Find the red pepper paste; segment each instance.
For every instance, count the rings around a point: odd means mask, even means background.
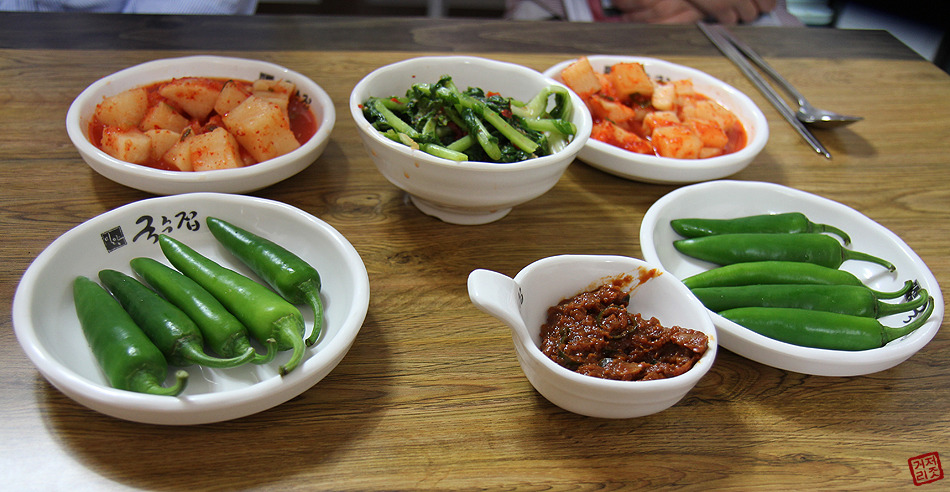
[[[623,380],[652,380],[673,377],[687,372],[707,350],[708,342],[706,335],[702,332],[677,326],[665,327],[654,317],[646,320],[638,313],[628,313],[630,294],[614,284],[609,284],[562,301],[549,309],[547,321],[541,328],[541,349],[545,355],[562,366],[582,374],[606,379]]]

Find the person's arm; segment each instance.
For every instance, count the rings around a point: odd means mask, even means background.
[[[733,24],[753,22],[762,15],[772,11],[776,6],[776,0],[687,0],[706,15],[706,17],[722,24]]]
[[[687,0],[613,0],[613,5],[624,21],[632,22],[658,24],[680,24],[691,23],[703,20],[706,14]]]
[[[613,0],[614,7],[620,12],[623,19],[630,22],[679,24],[695,22],[706,19],[712,20],[724,24],[733,24],[751,22],[775,8],[775,0]]]

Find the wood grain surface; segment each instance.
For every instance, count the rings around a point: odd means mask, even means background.
[[[944,328],[927,347],[894,369],[859,377],[816,377],[771,368],[721,349],[714,367],[680,403],[659,414],[627,421],[585,418],[556,408],[533,390],[517,363],[507,327],[470,304],[465,281],[471,269],[488,268],[511,276],[538,258],[565,253],[640,255],[639,224],[650,204],[677,187],[625,181],[575,161],[553,191],[515,209],[502,220],[483,226],[451,226],[421,213],[376,171],[359,141],[346,104],[352,86],[373,68],[424,53],[466,52],[542,69],[578,54],[619,50],[616,38],[599,43],[600,25],[464,23],[490,26],[493,39],[443,31],[437,22],[413,20],[412,41],[380,49],[379,40],[340,28],[336,39],[323,48],[292,28],[302,20],[240,19],[240,24],[263,27],[259,37],[242,36],[242,50],[224,49],[207,26],[218,19],[148,19],[161,36],[194,36],[197,48],[169,47],[153,33],[118,32],[105,16],[78,16],[73,27],[55,17],[55,27],[78,37],[72,46],[52,46],[51,33],[9,29],[41,21],[35,16],[0,17],[0,297],[3,301],[0,335],[0,456],[0,487],[9,490],[520,490],[761,489],[916,490],[907,459],[934,451],[950,458],[950,337]],[[309,76],[330,93],[339,117],[326,153],[303,173],[252,195],[286,202],[323,219],[347,237],[362,257],[370,277],[372,297],[367,318],[351,351],[328,377],[298,397],[275,408],[234,421],[187,427],[162,427],[119,421],[79,406],[45,381],[16,344],[10,313],[15,287],[30,262],[55,238],[89,218],[151,195],[111,182],[86,166],[65,136],[65,111],[77,93],[98,78],[139,62],[198,52],[241,56],[275,62]],[[658,33],[684,44],[642,43],[647,53],[708,72],[745,92],[760,106],[771,124],[771,140],[752,165],[731,179],[775,182],[847,204],[895,232],[918,253],[943,285],[950,279],[950,180],[950,77],[884,33],[815,30],[814,39],[795,29],[791,49],[779,29],[745,28],[738,31],[817,105],[867,118],[845,129],[814,132],[835,157],[829,161],[815,154],[741,74],[690,26],[658,29],[610,25],[609,30],[635,40]],[[343,19],[337,22],[403,27],[406,20]],[[560,44],[535,44],[530,33],[541,31]],[[112,33],[116,47],[105,46],[104,33]],[[301,38],[281,48],[283,37]]]

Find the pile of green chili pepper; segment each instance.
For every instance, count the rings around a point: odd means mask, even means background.
[[[211,294],[188,277],[158,261],[150,258],[136,258],[129,262],[134,272],[156,291],[181,310],[196,323],[208,344],[214,351],[227,357],[235,357],[254,350],[250,344],[246,327]],[[274,360],[277,350],[277,341],[272,339],[266,339],[262,341],[267,350],[265,354],[255,353],[250,362],[256,364],[264,364]]]
[[[684,283],[707,308],[740,325],[770,338],[801,346],[838,350],[865,350],[880,347],[917,329],[928,320],[934,308],[934,300],[914,281],[908,281],[896,292],[881,292],[870,289],[855,275],[837,268],[846,260],[870,261],[895,272],[894,265],[886,260],[845,248],[850,242],[849,235],[836,227],[812,222],[803,214],[797,212],[722,219],[674,219],[670,226],[686,239],[674,240],[674,247],[682,253],[720,266],[685,279]],[[910,313],[903,327],[884,326],[877,318],[905,312]],[[903,298],[903,302],[890,303],[883,300]]]
[[[298,256],[275,243],[215,217],[207,217],[206,222],[212,234],[224,247],[265,281],[286,300],[295,304],[309,304],[314,314],[314,326],[306,341],[308,345],[313,345],[321,334],[323,318],[323,309],[320,295],[321,281],[318,271]]]
[[[273,291],[251,279],[218,264],[166,235],[159,235],[159,245],[174,269],[151,258],[134,258],[129,265],[142,281],[115,270],[107,269],[99,272],[99,279],[106,288],[85,277],[78,277],[74,283],[74,304],[87,342],[111,385],[116,388],[159,395],[178,395],[185,389],[188,373],[179,369],[174,385],[163,387],[169,365],[184,366],[195,364],[218,368],[233,367],[247,363],[264,364],[272,361],[280,350],[293,350],[289,361],[280,367],[280,375],[286,375],[302,361],[306,346],[316,342],[322,332],[322,308],[320,275],[305,261],[275,243],[218,219],[208,218],[207,222],[214,236],[229,250],[277,291]],[[314,328],[305,342],[304,319],[292,303],[310,303],[315,313]],[[250,343],[249,334],[267,350],[260,354]],[[205,344],[222,357],[212,356],[204,351]]]
[[[168,365],[164,356],[113,297],[97,283],[81,275],[75,279],[73,287],[74,302],[81,327],[94,355],[110,384],[114,388],[151,394],[175,396],[184,391],[189,374],[182,370],[176,371],[176,383],[170,387],[162,387],[167,375]]]
[[[290,360],[280,367],[280,372],[283,376],[294,369],[302,360],[305,349],[303,337],[305,329],[302,316],[297,308],[269,289],[246,276],[225,267],[204,256],[182,243],[166,235],[159,235],[159,243],[162,251],[175,268],[211,293],[229,311],[246,326],[249,332],[260,342],[275,339],[279,350],[293,350]]]
[[[188,315],[150,289],[131,277],[115,270],[103,270],[99,272],[100,280],[119,302],[136,323],[163,354],[170,364],[180,366],[195,364],[221,368],[238,366],[248,362],[254,357],[255,353],[251,348],[236,357],[225,359],[214,358],[203,352],[204,339],[197,325]]]

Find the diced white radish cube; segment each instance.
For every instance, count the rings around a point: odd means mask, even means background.
[[[617,95],[621,97],[628,97],[634,95],[641,95],[647,97],[652,96],[654,90],[652,81],[641,63],[618,63],[611,67],[608,77]]]
[[[710,100],[699,100],[692,104],[684,105],[681,109],[681,119],[686,120],[696,119],[714,121],[724,130],[731,129],[737,122],[736,116],[732,112],[715,102]]]
[[[190,130],[186,130],[186,133],[163,155],[162,160],[166,163],[181,171],[193,171],[190,155],[190,142],[193,137],[189,137]]]
[[[264,91],[292,95],[296,93],[296,86],[291,82],[285,80],[263,79],[258,79],[253,82],[252,86],[253,92],[260,92]]]
[[[181,138],[181,134],[174,131],[163,129],[155,129],[145,131],[146,136],[148,136],[151,142],[150,154],[150,158],[157,161],[161,159]]]
[[[217,114],[222,115],[226,114],[246,99],[251,94],[238,84],[232,81],[227,81],[218,96],[214,105],[214,110]]]
[[[203,78],[183,78],[170,81],[159,89],[160,94],[193,118],[204,120],[212,111],[221,89],[221,82]]]
[[[289,104],[290,94],[277,92],[260,91],[256,91],[252,94],[256,97],[277,105],[280,109],[285,118],[289,118],[288,111],[287,109]]]
[[[101,143],[102,149],[111,156],[124,161],[137,164],[142,164],[146,162],[150,155],[151,140],[147,136],[136,128],[106,127],[103,131]]]
[[[654,129],[663,126],[667,126],[681,123],[681,121],[675,112],[669,111],[656,111],[646,115],[643,120],[643,126],[644,134],[648,135],[652,133]]]
[[[239,144],[229,132],[220,126],[211,132],[198,135],[191,138],[189,149],[192,167],[196,171],[202,171],[243,167],[244,163],[241,157]]]
[[[277,105],[255,96],[251,96],[223,117],[224,124],[242,146],[259,162],[279,156],[294,150],[300,146],[290,129],[289,121]]]
[[[669,111],[673,109],[676,97],[675,84],[657,84],[654,89],[651,100],[651,104],[659,111]]]
[[[586,98],[602,89],[601,80],[594,71],[589,61],[586,57],[582,57],[562,71],[561,76],[564,83],[580,96]]]
[[[97,106],[95,113],[96,118],[106,126],[125,127],[135,127],[143,117],[148,107],[148,97],[145,88],[138,88],[128,90],[106,98]]]
[[[652,134],[651,139],[660,156],[681,159],[694,159],[698,158],[703,146],[702,140],[687,127],[678,125],[656,127]]]
[[[688,121],[688,125],[701,139],[705,147],[716,148],[723,149],[729,142],[729,138],[727,134],[715,121],[694,119]]]
[[[169,130],[180,133],[189,124],[189,120],[180,114],[175,108],[164,102],[159,102],[147,110],[138,127],[144,131],[156,129],[162,129]]]

